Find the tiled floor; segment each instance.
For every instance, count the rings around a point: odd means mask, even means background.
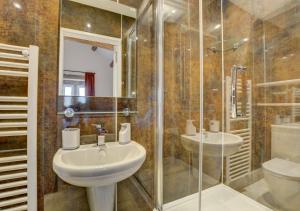
[[[270,194],[269,189],[265,179],[261,179],[256,182],[244,188],[244,190],[242,193],[251,198],[269,207],[273,207],[271,208],[275,211],[283,211],[283,210],[279,208],[278,204],[276,204],[276,203],[272,197],[271,192]]]
[[[227,186],[221,184],[208,189],[207,189],[202,192],[202,211],[272,211],[272,210],[259,203],[248,197],[234,190]],[[169,203],[163,206],[166,211],[198,211],[198,194],[194,194],[183,198]]]

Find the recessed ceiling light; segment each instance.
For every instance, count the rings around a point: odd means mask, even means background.
[[[244,38],[243,41],[246,42],[250,39],[248,38]]]
[[[14,7],[18,9],[22,9],[21,3],[20,5],[18,2],[13,2]]]
[[[89,23],[88,23],[85,25],[89,28],[91,28],[92,25]]]
[[[172,13],[175,14],[176,12],[175,8],[173,11],[172,9]]]
[[[214,29],[219,29],[221,26],[221,24],[218,24],[214,26]]]

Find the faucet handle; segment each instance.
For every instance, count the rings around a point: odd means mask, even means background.
[[[102,124],[91,124],[97,128],[95,129],[99,129],[102,128]]]
[[[108,132],[103,126],[103,124],[99,123],[101,124],[93,124],[91,125],[95,126],[96,129],[99,133],[99,135],[104,134]]]

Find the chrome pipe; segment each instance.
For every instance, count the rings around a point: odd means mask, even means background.
[[[245,66],[239,65],[233,65],[233,67],[231,69],[231,117],[232,119],[236,119],[238,115],[237,112],[237,80],[238,72],[243,71],[247,69]]]

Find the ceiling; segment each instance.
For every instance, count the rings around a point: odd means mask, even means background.
[[[263,20],[267,20],[284,12],[294,7],[298,4],[299,4],[299,0],[231,0],[229,1],[235,4],[235,5],[239,7],[258,18]]]

